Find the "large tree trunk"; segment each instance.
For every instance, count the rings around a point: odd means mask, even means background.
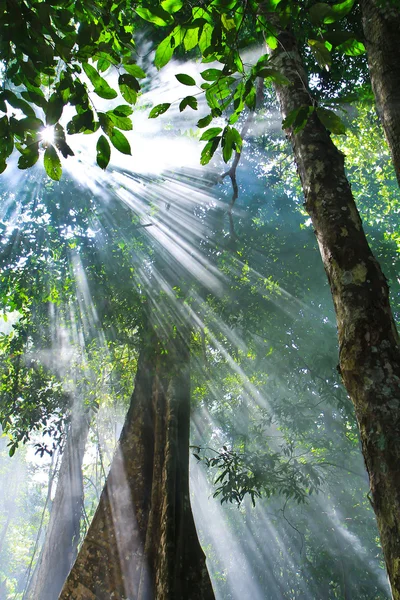
[[[44,542],[39,559],[25,597],[32,600],[57,600],[65,580],[76,557],[80,530],[80,523],[84,498],[82,472],[82,465],[90,421],[89,417],[78,410],[73,415],[62,458],[57,485]]]
[[[140,356],[131,404],[120,440],[98,508],[78,556],[60,596],[60,600],[151,600],[212,600],[214,596],[205,564],[205,557],[198,541],[190,506],[188,473],[189,447],[190,393],[189,352],[187,343],[176,339],[162,345],[153,334],[149,334]]]
[[[333,298],[337,319],[340,354],[340,371],[347,390],[354,404],[359,426],[363,452],[369,476],[373,503],[394,598],[400,599],[400,365],[399,340],[389,304],[388,287],[384,276],[368,245],[344,169],[344,157],[332,142],[330,135],[314,111],[301,131],[295,133],[291,127],[286,132],[292,145],[305,197],[305,206],[312,220]],[[272,61],[289,80],[291,85],[276,87],[283,118],[300,106],[314,107],[315,103],[310,94],[303,64],[293,36],[284,30],[279,36],[279,46],[272,54]]]
[[[400,32],[400,2],[396,0],[361,0],[362,21],[366,42],[370,75],[378,112],[389,144],[398,181],[400,186],[400,52],[399,48]]]

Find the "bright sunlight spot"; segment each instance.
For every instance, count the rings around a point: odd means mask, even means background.
[[[50,144],[54,142],[54,127],[52,126],[47,126],[40,132],[41,140],[46,143]]]

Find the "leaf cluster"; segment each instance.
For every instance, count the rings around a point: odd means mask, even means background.
[[[316,466],[296,458],[293,445],[289,444],[281,447],[279,451],[264,451],[240,453],[225,446],[218,452],[209,448],[193,447],[197,451],[192,454],[199,462],[203,461],[206,467],[218,470],[213,482],[215,487],[213,497],[219,497],[221,502],[235,502],[240,505],[247,494],[251,499],[253,506],[255,506],[255,499],[263,496],[270,497],[276,494],[283,496],[287,499],[293,499],[298,503],[304,503],[311,494],[318,491],[322,481],[322,477]],[[210,450],[214,453],[210,457]]]
[[[92,133],[101,128],[106,136],[98,146],[98,162],[103,169],[108,163],[109,147],[108,138],[114,147],[124,153],[130,153],[129,143],[121,130],[131,130],[130,115],[140,89],[139,79],[146,75],[132,58],[134,50],[132,15],[129,2],[119,1],[107,3],[79,1],[57,2],[53,0],[28,4],[22,1],[16,0],[12,3],[12,10],[8,10],[5,2],[0,15],[0,29],[2,33],[0,60],[4,66],[3,89],[0,95],[0,111],[5,114],[0,118],[0,134],[3,140],[0,156],[0,171],[5,170],[7,159],[15,147],[21,154],[17,165],[22,169],[30,168],[38,161],[40,150],[44,149],[44,165],[47,173],[52,179],[59,180],[62,171],[60,156],[66,158],[74,154],[66,139],[66,134]],[[117,69],[119,93],[127,103],[105,114],[96,110],[92,93],[104,100],[117,99],[118,93],[101,74],[111,67]],[[67,105],[72,107],[75,113],[65,126],[60,123]],[[53,142],[46,141],[42,133],[46,126],[54,129]]]
[[[186,54],[199,54],[203,62],[219,62],[221,68],[211,67],[201,73],[203,82],[198,85],[199,93],[204,94],[211,113],[197,122],[200,129],[228,112],[228,124],[219,135],[205,139],[206,144],[201,157],[202,164],[207,164],[220,145],[225,163],[241,148],[240,135],[233,126],[244,109],[254,109],[256,101],[256,78],[262,78],[267,84],[288,85],[287,81],[271,62],[267,53],[254,64],[247,65],[243,52],[257,43],[267,43],[272,52],[278,47],[280,32],[291,25],[297,31],[308,31],[307,47],[316,64],[323,70],[332,66],[332,53],[353,58],[364,52],[363,42],[350,26],[354,0],[345,0],[329,4],[320,2],[312,5],[285,0],[256,1],[218,0],[184,3],[179,0],[165,0],[158,4],[144,0],[133,5],[127,0],[118,0],[107,2],[80,0],[34,2],[28,5],[21,0],[13,0],[13,10],[7,10],[5,4],[0,14],[0,30],[3,34],[0,49],[0,60],[4,67],[4,83],[0,98],[0,134],[3,141],[0,153],[0,172],[6,168],[7,160],[15,147],[20,154],[18,165],[21,169],[30,168],[36,163],[43,149],[46,173],[57,181],[62,173],[61,159],[74,155],[65,135],[101,131],[96,148],[97,164],[105,170],[111,155],[111,145],[124,154],[131,154],[129,142],[123,132],[132,129],[130,115],[141,89],[140,81],[146,74],[132,57],[136,53],[134,33],[145,25],[158,38],[163,36],[156,49],[154,63],[158,69],[164,67],[178,50]],[[322,120],[327,122],[331,131],[343,132],[343,125],[336,114],[328,108],[321,109]],[[119,93],[127,104],[120,104],[106,112],[96,109],[93,95],[107,101],[116,99]],[[180,99],[179,110],[198,109],[197,93]],[[183,86],[196,87],[196,81],[184,72],[175,76]],[[154,118],[166,112],[172,103],[164,103],[153,107],[149,117]],[[110,68],[118,73],[118,89],[112,87],[105,76]],[[67,105],[76,112],[64,127],[63,118]],[[53,141],[47,141],[43,135],[45,127],[53,127]],[[298,113],[296,123],[301,121]]]

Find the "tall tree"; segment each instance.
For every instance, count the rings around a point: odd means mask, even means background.
[[[205,558],[198,542],[190,506],[188,483],[190,388],[188,329],[183,340],[175,339],[171,322],[170,341],[145,334],[136,388],[121,443],[97,515],[103,511],[111,520],[106,528],[97,529],[100,517],[95,517],[92,527],[97,544],[110,548],[110,573],[103,571],[103,562],[98,563],[91,585],[102,590],[106,599],[119,592],[121,598],[139,593],[145,598],[160,594],[178,598],[212,598],[212,590],[205,564]],[[114,324],[106,335],[117,338],[119,343],[138,327],[139,303],[132,280],[132,252],[140,245],[135,225],[126,218],[126,210],[121,206],[105,219],[103,232],[119,257],[117,273],[101,243],[98,249],[86,232],[89,226],[87,214],[94,218],[95,206],[88,212],[85,195],[79,198],[83,213],[71,225],[70,231],[77,236],[79,259],[88,267],[84,282],[80,265],[68,264],[68,245],[64,245],[65,217],[73,207],[64,195],[61,217],[51,195],[42,197],[39,213],[48,215],[45,219],[33,214],[31,225],[36,232],[45,222],[54,236],[34,235],[31,240],[35,248],[33,252],[23,244],[8,244],[11,250],[3,265],[4,305],[7,311],[15,300],[29,303],[26,320],[21,319],[16,328],[23,328],[24,335],[10,339],[19,342],[18,357],[26,371],[24,356],[28,350],[34,357],[39,330],[46,339],[43,343],[47,346],[56,326],[82,329],[80,344],[89,354],[100,325]],[[85,421],[80,422],[82,415],[72,417],[73,426],[71,444],[67,446],[48,531],[48,539],[31,590],[31,597],[56,598],[74,558],[79,522],[82,485],[80,470],[83,454]],[[68,281],[78,296],[84,295],[80,285],[93,287],[92,305],[71,308],[70,294],[62,290]],[[90,533],[69,579],[81,581],[85,548],[91,548]],[[52,281],[52,297],[59,308],[50,307],[46,285],[51,269],[64,275]],[[27,437],[35,421],[24,418],[25,427],[16,439],[15,448],[22,436]],[[84,327],[85,311],[96,312],[97,320]],[[4,409],[5,414],[12,413],[16,394],[10,394],[11,399]],[[25,207],[25,214],[31,214],[32,198]],[[44,258],[48,253],[56,257],[54,264]],[[74,480],[68,482],[72,459]],[[12,268],[16,262],[22,267],[18,272]],[[51,323],[42,314],[55,316]],[[36,286],[45,291],[35,296]],[[126,535],[130,526],[134,535]],[[83,585],[88,582],[83,575]]]
[[[305,206],[312,220],[325,269],[330,285],[337,318],[339,345],[339,368],[348,393],[354,404],[359,425],[364,457],[370,478],[371,494],[394,598],[400,598],[400,456],[397,443],[400,426],[400,352],[398,335],[389,304],[389,289],[385,278],[369,247],[345,172],[343,156],[333,143],[330,134],[320,119],[308,86],[308,81],[295,38],[289,30],[281,30],[278,37],[279,45],[272,55],[272,63],[290,81],[290,86],[276,86],[285,126],[292,145],[306,201]],[[290,115],[300,107],[305,107],[311,114],[300,132],[290,125]]]
[[[400,65],[398,43],[400,35],[400,8],[397,2],[390,0],[361,0],[362,21],[365,37],[371,81],[376,101],[377,108],[389,145],[398,181],[400,186]]]
[[[99,505],[76,561],[60,595],[60,600],[83,600],[89,598],[104,600],[109,598],[147,600],[151,598],[185,600],[212,600],[213,593],[205,563],[205,557],[198,541],[190,506],[188,474],[188,459],[190,402],[189,341],[170,334],[170,339],[159,339],[150,326],[144,337],[144,344],[140,355],[132,400],[121,437]]]
[[[49,522],[40,556],[26,594],[27,598],[35,599],[52,600],[58,598],[61,589],[75,559],[80,536],[80,525],[83,508],[83,491],[82,464],[90,422],[89,416],[76,408],[72,413],[71,421],[64,448],[58,478],[56,492],[52,504]]]

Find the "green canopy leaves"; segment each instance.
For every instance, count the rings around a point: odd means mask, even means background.
[[[199,57],[205,62],[218,62],[200,72],[203,82],[201,87],[212,116],[199,119],[198,128],[211,124],[212,119],[226,115],[230,126],[234,124],[245,109],[253,110],[256,102],[256,79],[262,77],[266,84],[287,85],[287,81],[266,54],[249,69],[243,62],[243,52],[265,38],[271,50],[277,47],[277,22],[284,25],[297,24],[304,17],[298,6],[286,1],[271,0],[266,3],[248,2],[245,7],[239,0],[186,4],[181,0],[165,0],[159,4],[141,1],[132,8],[128,0],[121,0],[111,6],[110,11],[104,11],[98,2],[82,4],[72,0],[66,4],[46,0],[29,8],[21,3],[13,16],[4,13],[2,26],[8,32],[4,49],[0,50],[0,58],[5,66],[5,88],[0,94],[0,109],[4,114],[3,129],[5,142],[0,151],[0,169],[4,170],[14,146],[20,152],[19,167],[25,169],[33,165],[45,150],[37,123],[43,109],[47,126],[65,126],[67,135],[95,132],[100,127],[111,145],[126,154],[130,152],[128,139],[120,132],[132,130],[130,113],[119,114],[116,107],[107,107],[106,112],[98,112],[95,97],[108,101],[124,99],[127,104],[134,106],[141,92],[140,80],[146,78],[145,69],[135,61],[135,32],[145,27],[153,31],[158,40],[153,63],[159,69],[163,68],[177,51]],[[317,2],[308,9],[309,22],[303,24],[308,31],[308,46],[319,69],[333,69],[335,52],[354,58],[364,52],[363,42],[349,27],[340,29],[339,22],[352,14],[354,0],[331,3]],[[229,160],[237,141],[231,141],[231,130],[227,129],[221,140],[224,160]],[[52,150],[46,154],[46,171],[58,178],[60,166]],[[178,98],[179,111],[198,108],[197,94]],[[53,144],[65,159],[73,153],[64,136]],[[179,71],[174,77],[184,86],[196,87],[195,77]],[[155,118],[167,111],[172,102],[164,102],[150,109],[149,117]],[[216,149],[214,140],[202,155],[202,162],[209,161]],[[344,131],[331,114],[329,120],[331,131]],[[67,124],[62,123],[68,106],[75,111]],[[301,107],[296,107],[296,128],[303,120]],[[108,76],[108,72],[117,74],[118,87],[114,86]],[[103,169],[108,158],[96,149]],[[19,116],[19,111],[27,118],[37,120],[28,122]],[[321,120],[327,121],[327,113],[321,111]]]

